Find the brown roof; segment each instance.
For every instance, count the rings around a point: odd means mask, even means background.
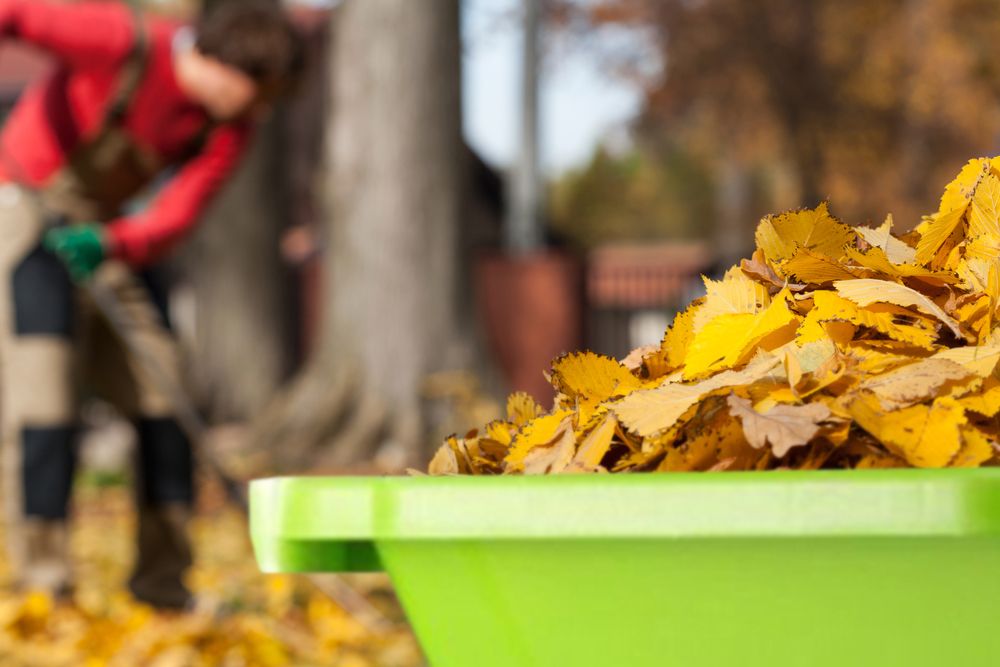
[[[702,242],[655,242],[642,244],[619,244],[604,246],[592,251],[589,256],[586,281],[588,300],[593,306],[629,308],[661,308],[675,305],[699,274],[708,269],[713,258],[708,245]]]

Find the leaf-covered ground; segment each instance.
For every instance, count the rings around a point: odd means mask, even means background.
[[[9,667],[103,667],[198,667],[202,666],[249,667],[338,665],[351,667],[423,665],[423,660],[384,577],[321,580],[318,585],[302,577],[260,575],[253,560],[245,519],[238,511],[219,503],[202,508],[193,526],[197,561],[189,580],[200,601],[191,613],[161,614],[132,600],[123,587],[133,558],[132,536],[134,517],[127,490],[122,487],[89,487],[77,492],[72,546],[78,574],[78,589],[73,604],[55,604],[41,594],[13,594],[6,585],[0,591],[0,664]],[[5,582],[9,575],[6,560],[0,560],[0,572]]]

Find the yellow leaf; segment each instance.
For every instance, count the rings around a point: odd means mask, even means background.
[[[849,405],[849,409],[853,418],[862,428],[916,467],[946,467],[962,446],[961,427],[966,424],[964,409],[958,401],[950,397],[937,398],[931,406],[918,405],[892,412],[884,411],[875,397],[863,395]]]
[[[741,365],[760,351],[772,351],[793,341],[798,327],[803,319],[788,308],[788,294],[778,294],[769,308],[757,318],[753,328],[749,330],[740,342],[738,355],[734,357],[734,363]]]
[[[786,349],[784,359],[784,367],[790,389],[794,392],[796,387],[800,384],[803,376],[803,371],[798,356],[787,350]]]
[[[932,217],[930,221],[921,225],[922,229],[920,238],[918,242],[916,255],[917,263],[934,268],[939,268],[948,264],[946,260],[952,249],[961,239],[962,227],[965,211],[963,207],[939,213]]]
[[[543,446],[551,442],[555,437],[564,420],[573,415],[571,410],[557,410],[550,414],[538,417],[525,424],[514,438],[510,451],[504,460],[507,470],[519,471],[523,470],[525,458],[535,447]]]
[[[858,307],[856,303],[843,298],[832,292],[814,292],[815,305],[806,317],[805,322],[800,330],[804,343],[817,339],[805,335],[809,333],[808,324],[839,320],[873,329],[893,339],[927,349],[933,347],[936,338],[934,332],[917,324],[901,324],[897,322],[896,313]]]
[[[763,414],[778,405],[784,404],[797,405],[802,402],[801,397],[788,387],[771,388],[760,400],[756,400],[753,404],[754,409]],[[751,392],[755,398],[757,392]]]
[[[700,308],[703,298],[691,304],[687,309],[676,315],[657,349],[644,356],[642,362],[642,367],[647,378],[652,379],[662,378],[682,366],[693,336],[694,318],[695,312]]]
[[[815,343],[828,343],[837,346],[847,345],[854,337],[858,326],[844,319],[829,317],[822,317],[822,312],[810,312],[796,331],[795,343],[801,347]],[[851,304],[853,308],[857,308]]]
[[[848,370],[847,364],[834,352],[818,363],[814,360],[820,358],[820,354],[816,354],[814,359],[808,361],[807,371],[804,370],[805,375],[796,388],[796,393],[800,399],[805,399],[843,380]],[[821,343],[812,343],[804,347],[804,358],[809,359],[808,348],[821,345]],[[820,353],[820,348],[815,351]],[[761,405],[757,405],[758,410]]]
[[[985,336],[988,336],[992,310],[990,296],[983,294],[976,299],[965,303],[954,310],[952,315],[967,329],[982,333],[980,343],[981,345],[985,343]]]
[[[609,413],[600,424],[587,435],[582,442],[573,460],[573,465],[579,469],[588,470],[594,470],[598,467],[610,447],[618,425],[613,415]]]
[[[977,413],[987,417],[995,417],[1000,411],[1000,385],[987,390],[981,394],[966,395],[958,400],[966,409]]]
[[[930,270],[922,266],[911,264],[895,264],[889,259],[881,248],[873,247],[865,251],[848,246],[845,251],[848,258],[858,266],[894,278],[914,278],[935,284],[956,284],[960,279],[954,274],[947,272]]]
[[[839,281],[833,284],[839,295],[863,307],[876,303],[888,303],[904,307],[909,306],[934,317],[947,326],[957,338],[964,339],[957,323],[935,303],[928,297],[904,285],[888,281],[869,279],[857,279],[859,280]]]
[[[521,427],[544,413],[544,411],[538,403],[528,394],[524,392],[516,392],[509,396],[506,409],[507,415],[507,419],[517,427]]]
[[[890,213],[879,228],[856,227],[855,231],[874,249],[880,250],[883,257],[893,264],[900,265],[910,264],[916,260],[916,250],[891,234],[893,217]]]
[[[767,216],[761,221],[756,232],[756,243],[771,263],[779,263],[791,258],[799,248],[805,248],[836,260],[844,255],[844,247],[854,242],[856,235],[852,229],[830,216],[826,202],[813,209],[806,209],[789,212],[775,216]]]
[[[951,463],[952,467],[977,467],[994,457],[995,451],[995,445],[983,432],[971,425],[966,425],[961,428],[962,440],[962,446]]]
[[[759,315],[747,313],[719,315],[702,328],[694,337],[684,365],[684,377],[688,379],[699,376],[711,370],[716,370],[733,365],[728,360],[735,354],[734,341],[741,341],[746,332],[756,325]]]
[[[841,280],[858,278],[858,276],[837,261],[825,255],[803,248],[796,250],[795,255],[782,266],[782,270],[785,275],[800,282],[818,284]]]
[[[789,292],[785,290],[777,295],[767,309],[757,314],[738,314],[721,316],[713,320],[696,334],[685,362],[684,375],[689,379],[699,376],[712,369],[731,367],[745,362],[763,341],[787,328],[783,339],[771,340],[769,350],[786,343],[793,338],[800,319],[788,307]]]
[[[613,405],[612,409],[626,429],[642,437],[655,437],[673,426],[682,415],[703,397],[713,392],[724,388],[745,386],[773,374],[779,377],[783,374],[780,357],[773,355],[762,355],[752,361],[745,369],[738,371],[724,371],[703,381],[692,384],[671,383],[652,389],[637,391]]]
[[[964,258],[967,267],[959,273],[973,272],[984,287],[987,283],[987,276],[989,267],[996,264],[997,258],[1000,254],[1000,237],[990,236],[979,236],[968,240],[965,245]]]
[[[668,329],[661,346],[667,353],[669,362],[675,369],[683,364],[683,360],[693,335],[695,310],[689,309],[675,316],[672,326]]]
[[[796,333],[795,343],[802,346],[813,343],[832,340],[824,326],[824,322],[810,313],[803,321]]]
[[[553,386],[571,402],[577,405],[581,423],[588,422],[599,405],[610,399],[626,395],[632,391],[641,387],[642,382],[617,361],[609,357],[587,351],[564,355],[556,360],[552,365],[551,380]]]
[[[556,474],[564,471],[572,460],[576,449],[576,442],[571,417],[567,417],[560,424],[552,439],[531,449],[524,457],[523,470],[525,475],[546,474]]]
[[[992,374],[1000,361],[1000,344],[989,344],[980,346],[970,346],[945,349],[935,353],[932,358],[937,359],[946,359],[962,366],[978,376],[985,378]]]
[[[897,468],[906,467],[905,462],[899,458],[886,452],[880,451],[872,451],[861,458],[854,467],[857,469],[876,469]]]
[[[912,356],[883,351],[858,344],[849,345],[848,351],[858,371],[866,374],[873,375],[884,373],[890,370],[913,362]]]
[[[761,452],[750,446],[745,437],[741,423],[737,420],[730,418],[722,422],[716,431],[717,443],[717,460],[722,461],[731,461],[730,468],[738,470],[752,469],[755,464],[761,457]],[[770,456],[769,450],[765,455]]]
[[[969,379],[973,374],[964,367],[950,360],[941,358],[929,358],[912,363],[888,372],[873,376],[861,383],[860,388],[873,393],[878,399],[884,410],[894,410],[931,399],[944,384]]]
[[[968,219],[968,236],[974,238],[985,236],[995,239],[1000,239],[1000,179],[990,173],[984,173],[980,179],[971,202]]]
[[[641,381],[615,359],[588,351],[563,355],[552,364],[552,381],[557,390],[571,397],[604,400],[621,394],[617,393],[641,386]]]
[[[495,441],[503,445],[509,446],[512,442],[513,436],[517,429],[514,424],[507,422],[496,420],[487,424],[484,429],[484,433],[485,437]]]
[[[695,424],[686,429],[683,443],[678,447],[670,447],[657,470],[666,471],[703,471],[719,469],[719,464],[724,462],[737,469],[749,469],[762,455],[748,444],[738,420],[730,418],[725,410],[717,410],[713,404],[705,411],[710,415],[716,415],[705,420],[695,420]]]
[[[837,348],[829,338],[801,345],[795,344],[784,347],[788,354],[794,358],[802,374],[813,373],[837,353]]]
[[[704,301],[693,314],[693,332],[697,332],[711,320],[721,315],[760,312],[770,304],[770,296],[766,287],[752,280],[741,271],[734,268],[729,271],[721,281],[703,278],[706,290]]]
[[[939,205],[939,212],[946,212],[954,210],[965,210],[972,199],[982,178],[990,172],[990,162],[984,158],[969,160],[963,167],[955,179],[946,186]]]

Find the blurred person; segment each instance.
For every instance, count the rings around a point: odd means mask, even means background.
[[[126,351],[78,286],[90,280],[113,292],[146,353],[180,384],[178,356],[160,300],[154,299],[144,270],[168,254],[195,225],[203,209],[241,160],[256,121],[296,78],[302,66],[301,42],[277,3],[240,0],[222,4],[192,27],[142,14],[125,3],[0,0],[0,34],[49,51],[59,63],[52,76],[25,92],[0,134],[0,262],[4,277],[0,291],[0,425],[5,455],[5,504],[16,513],[7,538],[18,586],[65,595],[73,591],[66,524],[75,465],[74,444],[80,390],[107,398],[134,421],[139,443],[137,460],[138,552],[130,587],[136,598],[162,608],[183,608],[191,599],[182,577],[192,560],[187,528],[193,495],[191,444],[175,418],[171,403],[145,375],[142,363]],[[144,212],[123,216],[123,205],[166,171],[175,173]]]

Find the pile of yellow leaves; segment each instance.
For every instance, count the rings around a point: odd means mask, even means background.
[[[558,394],[551,412],[521,393],[510,397],[506,420],[493,422],[463,438],[449,438],[430,463],[431,474],[531,474],[584,472],[982,466],[996,463],[1000,438],[1000,319],[1000,158],[971,160],[946,188],[938,210],[907,235],[893,236],[891,216],[878,228],[848,226],[830,215],[827,205],[765,217],[756,231],[756,252],[717,281],[705,278],[706,294],[677,316],[659,346],[637,349],[621,361],[588,352],[568,354],[554,361],[549,377]]]

